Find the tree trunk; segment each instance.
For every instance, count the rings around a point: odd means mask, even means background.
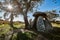
[[[13,22],[14,16],[13,18],[13,13],[11,13],[11,15],[10,19],[11,17],[10,22],[10,27],[14,28],[12,29],[17,29],[17,28],[13,26]]]
[[[11,13],[10,25],[11,28],[12,26],[13,30],[17,28],[13,26],[13,22],[14,16],[13,18],[13,13]],[[12,40],[12,39],[14,32],[13,32],[11,37],[10,40]]]
[[[24,15],[25,27],[27,29],[29,29],[29,22],[28,21],[27,14],[24,14]]]
[[[13,14],[11,13],[10,25],[13,29]]]

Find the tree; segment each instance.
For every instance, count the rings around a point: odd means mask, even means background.
[[[49,20],[52,21],[52,19],[59,16],[59,13],[58,15],[56,10],[53,10],[45,12],[47,15]]]
[[[10,18],[10,28],[11,26],[14,30],[15,29],[17,28],[13,26],[13,22],[14,16],[18,16],[19,15],[15,13],[19,13],[17,11],[18,11],[17,7],[11,6],[15,4],[11,3],[11,1],[9,0],[5,0],[4,2],[0,2],[0,9],[3,13],[4,11],[4,16],[5,20],[9,20]],[[11,38],[9,39],[12,39],[14,32],[11,34]],[[8,18],[6,18],[7,15],[8,16],[10,17]],[[10,38],[8,37],[9,38],[5,40],[7,40]],[[14,7],[14,8],[13,9],[13,7]],[[15,9],[16,7],[16,10]],[[9,15],[10,15],[11,16],[9,16]]]
[[[35,11],[33,9],[40,5],[41,3],[42,5],[43,0],[5,0],[5,1],[2,5],[2,6],[6,5],[5,6],[8,4],[11,4],[14,8],[13,7],[12,11],[5,8],[7,7],[2,7],[0,8],[7,12],[13,12],[12,16],[13,15],[15,15],[19,14],[17,15],[22,14],[24,16],[25,26],[27,29],[29,25],[27,15],[30,11]],[[13,17],[14,16],[10,17],[13,18]],[[13,20],[12,18],[11,22]],[[10,5],[10,7],[11,7],[11,6]],[[6,14],[5,13],[5,15],[6,15]]]
[[[26,28],[28,28],[29,24],[27,16],[28,13],[33,10],[33,8],[37,7],[38,5],[39,7],[39,3],[40,4],[44,1],[42,0],[12,0],[16,3],[17,3],[20,9],[20,14],[21,12],[24,17],[25,25]]]
[[[13,27],[13,20],[15,15],[17,18],[18,14],[15,14],[19,12],[16,12],[20,9],[17,9],[17,7],[13,8],[12,4],[13,6],[14,4],[10,2],[12,1],[10,0],[5,0],[4,2],[0,2],[0,11],[4,12],[4,18],[5,20],[9,20],[10,18],[10,26],[14,29],[16,27]],[[7,16],[10,15],[9,18],[6,18],[6,16]],[[15,6],[16,6],[16,5],[15,5]],[[15,9],[16,8],[16,10]]]

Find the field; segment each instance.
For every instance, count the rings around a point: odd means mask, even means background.
[[[46,34],[44,33],[45,35],[44,36],[50,39],[50,40],[55,40],[56,39],[56,40],[59,40],[60,39],[60,33],[59,32],[60,32],[60,27],[59,26],[60,26],[60,24],[57,24],[55,23],[54,24],[52,23],[53,26],[55,26],[55,27],[53,27],[54,29],[53,33],[51,33],[51,34],[49,33],[49,34]],[[33,40],[34,37],[36,37],[36,35],[34,33],[33,34],[32,33],[26,32],[25,33],[22,33],[20,32],[20,33],[18,33],[20,35],[20,39],[24,40],[25,39],[25,40]],[[7,34],[9,31],[11,31],[12,29],[9,24],[0,24],[0,37],[3,33],[4,35]],[[17,24],[14,24],[14,27],[16,27],[16,28],[25,28],[24,26],[25,26],[25,24],[19,23],[19,24],[17,23]],[[16,40],[17,33],[14,34],[14,36],[13,36],[13,40]],[[0,40],[4,40],[0,38]],[[51,39],[51,37],[53,38]],[[46,36],[46,35],[48,35]]]
[[[12,29],[9,24],[0,24],[0,36],[0,40],[2,40],[4,39],[1,39],[1,36],[4,35],[5,35],[11,31],[12,31]],[[18,24],[14,23],[14,25],[13,23],[14,27],[19,28],[24,28],[24,25],[26,24],[20,23]]]
[[[1,24],[0,27],[0,34],[5,34],[6,33],[11,29],[12,29],[9,24]],[[19,28],[24,28],[24,24],[14,24],[14,27]]]
[[[53,27],[57,27],[60,28],[60,23],[51,23]]]

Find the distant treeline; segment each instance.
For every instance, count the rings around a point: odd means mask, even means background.
[[[51,21],[51,23],[55,23],[60,24],[60,21]]]
[[[11,22],[6,20],[1,19],[0,20],[0,24],[9,24]],[[19,21],[15,21],[12,23],[17,24],[21,23],[24,24],[24,22]]]

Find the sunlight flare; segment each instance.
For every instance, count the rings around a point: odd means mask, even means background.
[[[7,6],[9,10],[13,9],[12,5],[10,4]]]

